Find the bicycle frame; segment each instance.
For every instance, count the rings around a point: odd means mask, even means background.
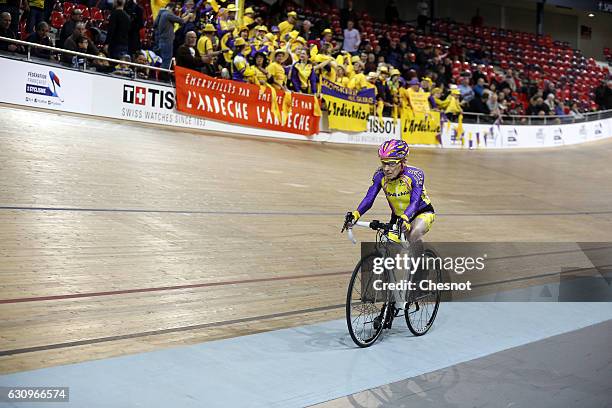
[[[376,248],[382,257],[388,258],[390,251],[387,245],[390,243],[400,244],[406,252],[410,249],[409,242],[405,239],[405,235],[401,230],[401,225],[393,225],[385,223],[380,223],[377,219],[370,222],[362,221],[358,221],[347,226],[347,233],[349,240],[354,244],[358,243],[351,229],[355,226],[372,229],[377,231]],[[408,289],[388,290],[388,301],[395,301],[397,307],[403,308],[405,302],[407,301]],[[407,269],[404,275],[398,280],[396,274],[396,268],[388,270],[389,276],[387,276],[389,283],[405,281],[412,282],[414,274],[409,274]]]

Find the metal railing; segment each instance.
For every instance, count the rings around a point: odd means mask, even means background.
[[[559,116],[510,115],[502,115],[501,120],[501,124],[520,125],[552,125],[584,122],[603,119],[612,117],[612,108],[611,110],[583,113],[578,116],[567,115]],[[85,58],[83,69],[86,70],[87,59],[106,61],[116,64],[122,64],[134,67],[156,71],[161,73],[174,74],[173,70],[135,63],[89,54],[23,41],[0,36],[0,41],[4,41],[26,47],[27,60],[31,61],[31,47],[48,50],[57,54],[68,54],[83,57]],[[494,124],[498,117],[488,114],[465,112],[463,114],[465,123],[490,124]],[[172,81],[172,75],[168,75],[170,81]],[[68,68],[75,67],[63,65]]]
[[[87,59],[105,61],[115,64],[121,64],[159,72],[169,74],[173,74],[173,70],[135,63],[106,57],[73,51],[40,44],[32,43],[26,41],[18,40],[0,36],[0,41],[3,41],[26,47],[26,53],[28,62],[32,60],[31,51],[32,47],[50,51],[54,54],[67,54],[82,57],[84,57],[83,71],[87,69]],[[67,68],[76,68],[71,65],[66,65]],[[21,53],[12,52],[18,55]]]
[[[578,115],[548,115],[544,116],[534,115],[501,115],[501,124],[510,125],[554,125],[586,122],[608,118],[612,117],[612,109],[599,111],[581,113]],[[499,116],[488,114],[468,112],[463,112],[464,123],[489,124],[495,124]]]

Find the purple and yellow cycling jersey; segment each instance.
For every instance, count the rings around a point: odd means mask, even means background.
[[[433,208],[431,208],[431,201],[428,196],[424,186],[424,173],[421,169],[410,166],[405,166],[399,176],[392,180],[387,180],[383,173],[382,169],[378,169],[375,173],[372,179],[372,184],[368,190],[365,197],[359,205],[357,211],[362,215],[371,208],[377,195],[382,188],[385,193],[387,199],[390,207],[394,214],[399,217],[403,214],[407,215],[408,220],[412,220],[415,216],[427,208],[432,209],[428,212],[433,212]]]

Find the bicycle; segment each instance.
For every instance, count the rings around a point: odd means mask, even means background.
[[[385,283],[397,283],[394,268],[389,268],[383,263],[382,272],[374,273],[375,258],[387,258],[399,249],[405,253],[410,252],[410,246],[403,234],[401,219],[397,224],[383,223],[377,220],[369,222],[360,221],[354,222],[346,221],[342,229],[347,231],[349,239],[356,244],[352,229],[355,226],[370,228],[377,231],[374,251],[362,257],[353,271],[348,287],[346,301],[346,319],[350,336],[356,345],[363,348],[371,346],[380,336],[384,329],[390,329],[394,319],[403,311],[406,323],[411,333],[416,336],[421,336],[427,333],[433,324],[439,308],[441,293],[436,284],[442,281],[442,271],[438,268],[426,268],[409,274],[406,285],[415,285],[416,289],[399,291],[390,289],[378,290]],[[429,265],[425,259],[438,257],[432,249],[424,249],[422,256],[424,265]],[[434,285],[429,285],[427,290],[423,290],[419,284],[422,281],[431,281]]]

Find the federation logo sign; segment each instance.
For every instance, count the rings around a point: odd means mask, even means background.
[[[52,71],[47,72],[49,74],[29,71],[27,74],[25,89],[26,94],[29,94],[43,96],[54,98],[60,102],[64,102],[64,99],[60,95],[61,82],[59,76]],[[34,102],[44,102],[44,99],[35,99]],[[52,104],[51,99],[47,103]]]

